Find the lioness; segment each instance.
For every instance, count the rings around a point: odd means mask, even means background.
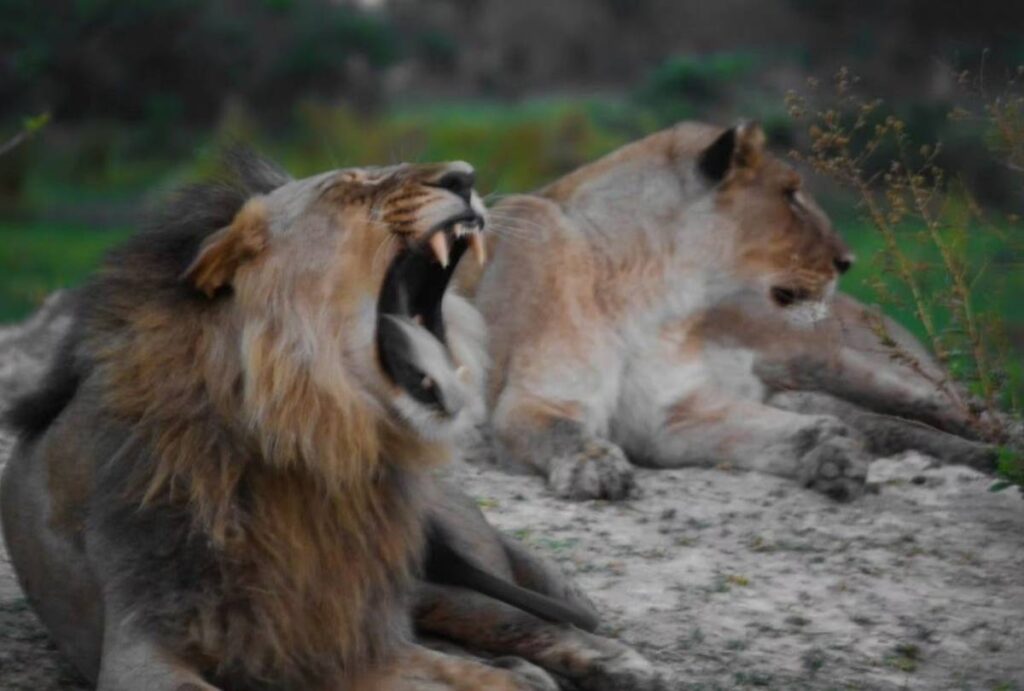
[[[633,485],[630,462],[663,467],[719,463],[788,477],[841,499],[859,493],[868,465],[865,442],[852,426],[873,430],[868,442],[919,444],[938,454],[991,460],[991,449],[937,431],[866,413],[864,409],[918,419],[958,434],[975,435],[966,408],[942,382],[946,377],[905,330],[835,291],[838,277],[851,267],[855,258],[792,168],[765,151],[763,131],[755,123],[724,129],[697,123],[683,123],[622,148],[532,194],[508,197],[492,210],[496,230],[488,243],[492,260],[482,275],[472,265],[460,270],[459,282],[475,299],[489,326],[492,362],[487,397],[499,454],[544,473],[556,493],[571,498],[622,497]],[[898,342],[911,357],[895,362],[890,341]],[[781,394],[792,387],[834,396]]]
[[[236,167],[232,183],[191,187],[168,206],[157,225],[113,253],[73,304],[74,322],[44,384],[13,407],[11,418],[21,437],[0,487],[4,537],[19,581],[58,645],[101,691],[232,689],[554,689],[550,675],[523,660],[502,668],[416,646],[410,635],[412,609],[420,630],[489,652],[525,656],[585,689],[656,688],[661,682],[646,661],[620,644],[547,619],[594,628],[594,609],[554,569],[492,530],[472,504],[450,488],[436,487],[429,470],[448,458],[452,434],[472,417],[483,360],[481,319],[465,301],[444,294],[456,260],[479,243],[485,212],[473,187],[473,169],[466,163],[338,170],[294,182],[265,163],[249,160]]]

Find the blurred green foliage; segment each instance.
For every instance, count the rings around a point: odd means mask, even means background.
[[[129,134],[101,123],[77,129],[74,139],[32,143],[17,215],[26,219],[23,223],[4,222],[0,290],[0,319],[21,317],[51,288],[78,280],[96,260],[102,248],[120,240],[126,220],[173,186],[213,170],[220,149],[242,140],[271,155],[298,177],[334,167],[407,161],[468,159],[477,167],[483,192],[500,194],[530,190],[666,124],[659,113],[632,99],[531,100],[516,106],[483,102],[449,103],[442,106],[401,108],[370,118],[347,108],[308,102],[298,106],[284,135],[274,137],[238,108],[208,137],[195,136],[179,155],[137,155]],[[991,267],[979,278],[984,307],[1004,314],[1012,328],[1024,329],[1024,274],[1018,268],[1021,257],[989,234],[971,234],[962,250],[973,257],[972,264]],[[880,273],[881,242],[847,198],[835,197],[824,202],[862,262],[844,281],[844,289],[869,301],[878,299],[873,285]],[[934,262],[933,250],[909,233],[904,237],[909,253],[922,263]],[[53,222],[46,219],[93,215],[97,209],[109,212],[109,221],[102,212],[93,224]],[[913,327],[912,313],[897,300],[886,308]]]
[[[13,320],[24,316],[41,303],[44,298],[58,288],[78,283],[95,267],[103,253],[112,245],[124,239],[129,233],[126,229],[110,228],[99,229],[92,227],[62,223],[42,223],[20,224],[4,222],[0,224],[0,322]]]
[[[149,93],[138,125],[127,126],[124,120],[96,117],[70,125],[59,122],[0,160],[0,240],[0,321],[24,317],[51,289],[79,282],[95,264],[104,249],[122,239],[142,209],[176,185],[211,172],[222,148],[241,142],[267,153],[298,177],[335,167],[408,161],[467,159],[477,166],[482,192],[496,195],[531,190],[626,143],[679,120],[698,116],[711,104],[733,103],[736,113],[761,119],[780,153],[800,136],[776,97],[745,86],[744,77],[756,70],[756,54],[723,52],[702,58],[673,57],[661,64],[635,91],[616,97],[533,98],[518,103],[475,101],[396,105],[372,112],[304,97],[270,119],[246,106],[246,99],[229,99],[222,105],[214,127],[179,127],[190,115],[159,91]],[[344,59],[340,54],[317,53],[325,35],[343,37],[347,47],[380,62],[393,59],[385,30],[378,31],[365,16],[341,13],[332,20],[316,21],[314,0],[263,0],[258,12],[289,17],[287,31],[297,36],[295,51],[274,59],[275,68],[296,76],[306,69],[320,75],[325,63]],[[987,267],[977,278],[978,309],[1002,315],[1016,350],[1024,337],[1024,273],[1018,269],[1024,257],[1018,248],[990,233],[966,233],[956,239],[971,266]],[[847,196],[822,200],[861,260],[842,288],[869,302],[879,300],[878,287],[886,273],[880,239]],[[955,136],[936,108],[907,107],[909,126],[948,143],[946,149],[970,161],[983,160],[975,144]],[[127,22],[153,21],[183,8],[195,8],[191,0],[174,0],[165,7],[142,1]],[[910,229],[900,235],[907,254],[922,267],[937,262],[933,249]],[[921,336],[918,321],[896,285],[884,308]],[[423,42],[438,62],[455,57],[445,35],[424,33]],[[1019,359],[1012,359],[1008,374],[1015,390],[1024,390]],[[75,5],[79,20],[107,6],[96,0]],[[925,278],[928,291],[943,292],[941,272]],[[204,14],[203,31],[218,23]],[[229,31],[229,12],[220,30]]]
[[[674,56],[668,59],[652,72],[638,93],[639,101],[655,110],[663,120],[677,120],[694,117],[694,106],[723,100],[729,87],[747,76],[756,65],[756,58],[752,53],[731,52],[700,56]]]
[[[62,122],[112,118],[139,129],[148,129],[156,145],[172,144],[175,127],[208,122],[219,113],[226,91],[258,105],[266,119],[288,111],[290,102],[303,97],[336,93],[350,82],[350,59],[357,58],[376,68],[390,65],[400,56],[400,43],[394,27],[383,18],[331,0],[264,0],[260,2],[210,2],[195,0],[0,0],[0,46],[6,46],[6,58],[0,65],[0,117],[9,117],[12,103],[29,110],[50,110]]]
[[[104,249],[124,238],[128,226],[150,205],[175,186],[211,172],[223,148],[243,142],[271,156],[298,177],[331,168],[405,161],[468,159],[477,166],[483,191],[501,193],[529,190],[656,128],[657,121],[651,114],[623,102],[544,100],[513,107],[481,102],[398,109],[371,117],[342,106],[333,107],[309,100],[297,106],[282,134],[261,124],[241,107],[230,108],[212,133],[187,135],[180,150],[151,152],[135,145],[138,133],[101,121],[80,124],[71,132],[52,131],[0,158],[0,178],[15,176],[18,182],[0,201],[4,221],[0,227],[0,321],[22,318],[54,288],[79,282],[97,262]]]
[[[999,318],[1008,330],[1010,354],[1005,363],[1006,395],[1020,397],[1024,390],[1024,367],[1019,357],[1012,357],[1014,351],[1020,352],[1024,328],[1024,276],[1024,247],[1017,238],[1007,239],[975,223],[966,226],[946,228],[942,231],[949,243],[970,267],[982,267],[972,282],[972,304],[979,320]],[[838,198],[826,205],[832,213],[833,220],[860,259],[852,273],[843,279],[842,288],[867,303],[882,303],[885,312],[912,331],[923,342],[929,342],[908,289],[893,274],[883,240],[871,222],[863,216],[850,200]],[[947,295],[950,290],[950,278],[941,270],[942,262],[935,245],[923,237],[920,226],[906,222],[895,229],[901,250],[917,270],[917,276],[924,293],[930,296]],[[966,350],[950,349],[947,354],[950,371],[958,379],[968,381],[973,394],[983,394],[970,382],[975,354]],[[955,336],[950,331],[960,328],[951,318],[948,308],[940,300],[929,300],[928,311],[937,331],[944,337]],[[1007,408],[1014,408],[1020,402],[1008,399],[1000,402]]]

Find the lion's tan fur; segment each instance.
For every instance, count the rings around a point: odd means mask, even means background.
[[[429,184],[444,168],[440,166],[405,166],[389,177],[352,170],[284,184],[244,202],[226,225],[198,239],[192,260],[182,267],[156,249],[162,243],[178,247],[192,227],[149,240],[144,235],[106,261],[88,289],[73,340],[75,368],[82,370],[78,392],[37,443],[49,471],[54,526],[81,544],[93,543],[83,532],[104,519],[83,520],[89,512],[124,510],[144,516],[189,516],[181,540],[202,542],[193,558],[207,559],[202,589],[185,594],[176,608],[138,603],[138,615],[158,622],[158,636],[172,655],[194,662],[206,675],[235,684],[248,680],[310,689],[355,683],[393,658],[408,641],[408,592],[424,542],[422,511],[432,492],[423,472],[449,457],[449,441],[430,440],[398,418],[390,403],[398,388],[379,371],[374,343],[377,295],[390,261],[404,241],[413,242],[435,224],[437,216],[465,207]],[[150,535],[148,544],[121,545],[116,519],[102,539],[131,562],[173,535]],[[92,438],[110,424],[120,447],[109,457],[94,456]],[[463,337],[464,319],[447,324],[453,342],[465,353],[479,346]],[[378,221],[397,206],[407,215],[399,228]],[[144,561],[126,576],[146,582]]]

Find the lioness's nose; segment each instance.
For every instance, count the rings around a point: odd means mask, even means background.
[[[855,261],[855,257],[850,253],[834,258],[833,263],[838,273],[843,274],[847,272],[853,265]]]
[[[457,163],[451,165],[451,167],[440,175],[432,185],[448,190],[462,198],[468,203],[475,183],[475,172],[472,167],[465,163]]]

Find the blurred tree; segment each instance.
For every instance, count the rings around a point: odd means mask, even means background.
[[[49,109],[63,122],[92,118],[110,118],[167,128],[182,124],[208,123],[216,117],[227,97],[243,98],[268,118],[287,112],[296,98],[306,94],[337,96],[350,87],[353,59],[375,68],[383,68],[398,59],[398,40],[384,18],[332,0],[221,0],[213,3],[200,0],[75,0],[0,0],[0,49],[5,58],[0,64],[0,109]]]

